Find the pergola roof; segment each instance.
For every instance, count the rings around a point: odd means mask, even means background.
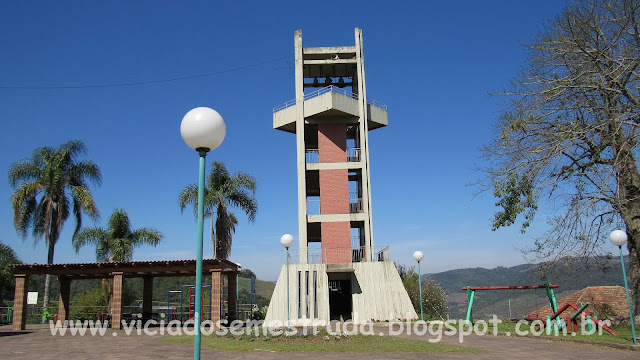
[[[11,265],[16,276],[22,275],[43,274],[48,274],[66,277],[72,279],[95,279],[110,278],[112,274],[121,272],[125,278],[140,277],[164,277],[195,276],[196,272],[196,260],[168,260],[166,261],[143,261],[121,262],[87,263],[47,264],[17,264]],[[203,259],[203,275],[213,271],[227,271],[238,272],[241,267],[237,264],[225,259]]]

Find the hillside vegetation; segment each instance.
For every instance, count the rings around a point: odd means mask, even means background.
[[[459,269],[438,273],[423,275],[424,279],[432,279],[439,283],[448,294],[448,302],[451,318],[464,318],[467,310],[467,293],[460,288],[467,286],[499,286],[522,285],[541,285],[547,282],[561,286],[554,291],[558,300],[588,286],[623,285],[622,273],[619,259],[598,258],[590,262],[591,266],[585,267],[582,260],[563,259],[561,263],[524,264],[511,267],[497,267],[492,269],[478,268]],[[548,299],[544,289],[532,290],[477,291],[474,300],[474,317],[479,318],[485,315],[495,314],[503,318],[509,318],[509,301],[511,301],[511,316],[515,318],[522,318],[528,313],[548,304]]]

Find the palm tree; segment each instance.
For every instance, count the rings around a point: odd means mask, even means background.
[[[134,248],[144,245],[150,245],[155,246],[162,240],[163,236],[158,230],[151,228],[141,228],[136,230],[132,229],[128,215],[123,209],[115,209],[110,217],[106,228],[95,227],[84,229],[77,234],[73,241],[73,245],[77,253],[82,246],[92,244],[96,246],[96,260],[99,262],[120,262],[131,261]],[[111,292],[110,281],[103,280],[102,287],[105,294],[105,298],[110,308]]]
[[[211,172],[207,177],[204,192],[204,215],[211,217],[211,241],[214,254],[214,258],[228,258],[230,254],[233,234],[238,221],[234,214],[230,212],[230,208],[235,207],[245,212],[250,222],[254,222],[258,206],[255,196],[256,186],[256,179],[247,173],[241,172],[230,175],[223,163],[215,161],[212,165]],[[197,216],[198,184],[192,184],[185,187],[178,196],[179,207],[182,213],[188,204],[194,204],[194,212]],[[215,229],[213,220],[214,212],[216,216]]]
[[[12,164],[9,169],[9,181],[15,190],[11,196],[11,201],[14,214],[14,225],[18,233],[25,239],[30,229],[36,243],[44,237],[48,250],[47,255],[47,263],[52,265],[54,256],[54,249],[65,221],[72,213],[76,221],[76,226],[73,237],[77,236],[82,224],[82,212],[95,219],[99,217],[99,213],[88,186],[88,181],[97,185],[101,184],[101,173],[97,165],[90,161],[76,159],[87,152],[86,146],[80,141],[74,140],[62,144],[56,149],[49,147],[43,147],[36,149],[30,158]],[[43,304],[43,310],[47,309],[50,277],[46,274]]]
[[[123,209],[115,209],[110,217],[106,228],[95,227],[84,229],[77,234],[73,241],[74,247],[77,253],[81,247],[85,245],[92,244],[96,245],[96,260],[99,262],[120,262],[131,261],[134,248],[144,245],[148,245],[157,246],[164,236],[158,230],[151,228],[132,229],[128,215]]]

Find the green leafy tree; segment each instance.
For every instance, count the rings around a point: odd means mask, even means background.
[[[15,282],[12,269],[9,265],[21,263],[13,249],[7,245],[0,243],[0,304],[5,300],[11,298],[13,294]]]
[[[81,141],[68,141],[57,148],[43,147],[36,149],[30,158],[12,164],[9,169],[9,181],[15,190],[10,197],[14,215],[14,225],[18,233],[24,238],[31,232],[36,243],[44,237],[47,248],[47,263],[52,265],[54,257],[54,249],[66,220],[72,215],[76,222],[74,238],[81,229],[83,213],[93,218],[97,218],[99,213],[87,183],[99,185],[101,181],[101,173],[97,165],[88,160],[78,160],[79,156],[86,153],[86,147]],[[43,301],[43,309],[47,309],[49,293],[50,276],[46,274]]]
[[[107,312],[107,302],[104,294],[99,287],[95,288],[89,289],[82,293],[75,295],[71,301],[73,305],[71,312],[71,318],[74,318],[86,320],[99,320],[99,314]]]
[[[230,175],[223,163],[215,161],[212,165],[211,172],[207,177],[204,192],[204,206],[205,216],[211,217],[211,240],[215,258],[228,258],[231,251],[232,235],[235,231],[235,227],[238,221],[234,214],[229,209],[235,207],[245,212],[250,222],[254,222],[258,207],[255,197],[256,185],[256,179],[247,173],[242,172]],[[187,205],[192,204],[194,208],[194,212],[197,216],[198,184],[191,184],[184,188],[178,196],[178,203],[182,213]],[[215,230],[213,219],[216,215]]]
[[[125,211],[121,209],[115,209],[110,217],[106,228],[94,227],[81,230],[73,240],[73,245],[77,253],[81,247],[90,244],[95,245],[96,249],[96,260],[100,262],[124,262],[132,260],[133,250],[137,247],[145,245],[157,246],[164,236],[157,230],[152,228],[147,228],[133,229],[130,223],[129,217]],[[102,285],[104,296],[108,304],[110,304],[112,288],[110,281],[103,280]]]
[[[602,252],[601,245],[606,244],[605,252],[611,249],[607,239],[610,231],[619,226],[625,227],[629,236],[627,247],[631,255],[630,266],[637,313],[640,289],[640,174],[636,157],[640,122],[640,25],[640,0],[594,1],[572,1],[559,16],[545,25],[537,39],[527,47],[529,57],[522,74],[513,81],[511,89],[503,93],[510,99],[497,124],[495,140],[482,149],[488,164],[483,170],[486,176],[482,182],[483,189],[492,190],[499,208],[493,220],[492,229],[513,225],[520,218],[523,233],[534,218],[541,199],[548,199],[550,231],[535,241],[532,253],[548,260],[572,255],[586,257]]]
[[[240,277],[247,278],[256,277],[256,275],[252,270],[248,269],[242,269],[239,274]]]
[[[420,279],[422,282],[422,303],[425,319],[436,318],[444,319],[448,312],[447,297],[446,293],[440,285],[435,280],[431,279],[427,281]],[[415,310],[418,315],[420,315],[420,288],[418,284],[419,274],[415,272],[413,267],[409,268],[403,265],[396,266],[400,277]]]

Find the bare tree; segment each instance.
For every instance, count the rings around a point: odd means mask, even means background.
[[[536,240],[532,251],[543,257],[588,256],[602,252],[610,230],[618,226],[626,227],[629,236],[630,268],[636,313],[639,307],[640,275],[640,177],[637,160],[640,101],[639,95],[640,35],[639,23],[640,0],[594,0],[590,1],[574,1],[555,19],[546,23],[535,42],[526,47],[529,57],[524,70],[512,83],[511,88],[502,94],[510,99],[497,124],[495,139],[481,150],[488,163],[482,170],[486,176],[481,183],[483,189],[492,190],[500,209],[494,214],[493,229],[514,224],[519,217],[523,233],[534,217],[540,200],[547,202],[553,210],[549,232]]]

